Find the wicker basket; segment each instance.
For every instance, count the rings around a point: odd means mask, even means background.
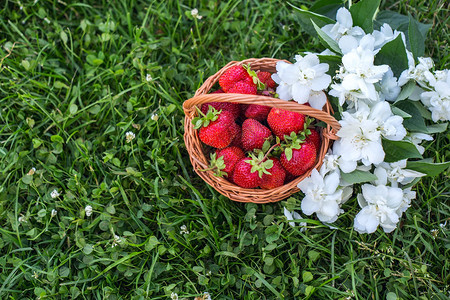
[[[238,62],[234,61],[229,63],[215,74],[207,79],[203,84],[196,92],[193,98],[186,100],[183,104],[185,116],[184,130],[185,128],[184,138],[187,149],[190,156],[190,160],[196,173],[205,181],[220,193],[232,200],[240,202],[267,203],[279,201],[299,191],[297,184],[310,175],[312,169],[294,180],[280,187],[268,190],[260,189],[250,189],[242,188],[230,182],[224,178],[214,176],[212,171],[199,171],[208,167],[209,161],[205,155],[203,144],[198,137],[197,130],[193,128],[192,120],[197,114],[195,106],[200,108],[203,103],[214,102],[234,102],[242,104],[256,104],[282,108],[288,110],[301,113],[326,123],[328,127],[321,129],[322,144],[314,168],[320,169],[323,159],[330,145],[330,140],[337,140],[336,131],[340,129],[340,125],[332,115],[331,117],[332,109],[328,100],[322,111],[291,101],[286,101],[265,96],[253,95],[218,93],[208,94],[211,89],[218,81],[220,76],[231,66],[243,64],[249,64],[253,70],[267,71],[272,73],[276,72],[276,63],[281,60],[269,58],[253,59],[254,58]]]

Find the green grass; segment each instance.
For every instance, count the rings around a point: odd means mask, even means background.
[[[449,187],[448,172],[434,178],[426,178],[415,187],[418,197],[404,216],[398,229],[389,235],[379,230],[374,235],[360,235],[352,230],[352,219],[358,209],[354,198],[345,205],[346,212],[336,223],[337,230],[329,229],[314,217],[301,220],[308,223],[306,232],[290,227],[282,213],[283,206],[299,209],[300,195],[281,203],[262,205],[236,203],[226,199],[206,184],[193,172],[183,140],[183,101],[191,97],[204,80],[230,61],[254,57],[273,57],[290,59],[300,51],[319,51],[319,41],[301,32],[294,12],[286,2],[256,1],[116,1],[16,1],[2,1],[0,8],[0,299],[168,299],[173,291],[181,298],[192,299],[207,290],[215,299],[385,299],[390,291],[403,299],[449,299]],[[448,68],[449,11],[444,1],[382,1],[382,7],[412,15],[422,22],[435,24],[428,35],[426,55],[433,56],[438,69]],[[450,160],[449,135],[446,131],[427,144],[427,156],[442,161]],[[203,19],[190,18],[190,10],[197,7]],[[127,131],[135,132],[136,138],[128,144],[124,138]],[[86,217],[84,207],[93,206],[93,216]],[[62,194],[55,200],[49,196],[54,188]],[[296,5],[309,5],[309,1],[291,1]],[[36,170],[35,175],[26,175],[33,166]],[[184,224],[189,234],[179,233]],[[113,248],[115,234],[121,238]]]

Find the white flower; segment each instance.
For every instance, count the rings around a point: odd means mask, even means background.
[[[365,101],[365,97],[363,93],[359,90],[347,90],[342,84],[338,83],[334,83],[330,85],[332,89],[329,92],[329,94],[335,97],[339,98],[339,103],[341,106],[345,103],[349,104],[348,108],[351,108],[355,106],[357,102],[361,99],[364,102],[368,102],[370,101]]]
[[[369,118],[370,111],[367,106],[361,106],[361,109],[352,114],[345,112],[342,113],[342,120],[338,122],[341,124],[341,129],[335,134],[341,138],[337,141],[336,141],[333,149],[333,153],[341,156],[342,159],[346,161],[357,161],[362,160],[363,164],[367,166],[371,164],[380,164],[384,159],[385,154],[381,142],[381,133],[378,129],[380,125],[374,120]]]
[[[429,141],[433,140],[433,137],[430,135],[422,133],[409,133],[406,137],[405,139],[409,141],[415,145],[420,154],[423,154],[425,150],[425,149],[423,146],[419,145],[424,140]]]
[[[52,209],[51,214],[52,217],[55,217],[57,214],[57,210],[56,209]]]
[[[322,110],[323,106],[326,104],[327,98],[326,94],[322,91],[311,91],[310,94],[310,98],[309,96],[308,102],[312,108]]]
[[[148,82],[153,80],[153,79],[151,75],[152,74],[146,74],[146,81],[148,81]]]
[[[399,188],[389,187],[382,185],[375,186],[368,184],[364,184],[362,187],[362,194],[358,194],[357,198],[359,204],[362,209],[356,216],[354,220],[354,229],[360,233],[374,233],[379,225],[383,228],[385,232],[390,232],[395,229],[400,217],[397,212],[403,203],[403,191]]]
[[[284,209],[284,214],[288,221],[292,221],[295,219],[302,219],[301,215],[296,212],[295,211],[291,213],[285,206]],[[302,228],[299,230],[302,232],[306,230],[306,222],[300,222],[299,224]],[[295,227],[295,223],[293,222],[289,222],[289,225],[293,227]]]
[[[178,296],[177,293],[173,292],[171,294],[171,299],[174,300],[178,300]]]
[[[402,89],[398,86],[397,79],[394,75],[391,69],[389,67],[389,69],[384,75],[380,83],[380,87],[381,89],[379,95],[381,100],[394,101],[398,96],[401,90]]]
[[[399,85],[401,86],[407,82],[411,79],[414,79],[420,86],[425,87],[432,87],[436,84],[436,79],[432,73],[431,73],[430,69],[434,67],[434,64],[431,58],[423,57],[418,57],[419,62],[418,66],[410,65],[409,66],[408,70],[403,71],[399,79]],[[410,57],[408,55],[408,60],[410,64]],[[411,55],[412,58],[412,54]]]
[[[343,211],[340,208],[340,204],[346,201],[343,197],[344,194],[342,189],[338,189],[340,179],[338,172],[334,172],[324,177],[323,178],[315,168],[309,177],[300,182],[298,186],[305,195],[305,196],[301,204],[302,211],[307,215],[316,214],[320,221],[327,223],[331,223],[337,220],[338,215]]]
[[[279,95],[279,98],[283,100],[294,100],[301,104],[306,103],[310,97],[311,91],[319,92],[327,88],[331,81],[331,76],[325,73],[329,70],[329,65],[324,63],[320,63],[317,55],[313,54],[308,54],[303,57],[299,55],[295,55],[296,63],[290,64],[283,62],[278,62],[276,66],[277,72],[271,76],[275,82],[279,84],[276,91]],[[312,108],[322,109],[321,103],[323,107],[322,98],[313,96],[312,101],[310,104]]]
[[[87,217],[90,217],[92,215],[93,209],[91,205],[87,205],[85,208],[85,213]]]
[[[342,172],[347,173],[351,172],[355,170],[357,166],[357,162],[355,161],[347,161],[343,159],[340,155],[335,154],[334,155],[332,150],[331,149],[325,154],[322,165],[319,172],[323,176],[330,172],[334,172],[339,170],[339,168]]]
[[[188,232],[187,227],[186,225],[182,225],[181,227],[180,225],[180,234],[187,234],[185,235],[189,234],[189,230]]]
[[[398,187],[398,183],[399,184],[405,185],[412,182],[416,178],[421,177],[427,175],[413,170],[406,169],[407,161],[406,159],[397,162],[389,163],[384,162],[380,164],[375,168],[374,173],[378,178],[375,182],[375,184],[380,185],[387,185],[388,181],[393,187]]]
[[[27,174],[28,175],[34,175],[35,171],[36,173],[36,168],[34,167],[32,167]]]
[[[60,194],[55,188],[50,194],[51,198],[55,199],[56,198],[60,196]]]
[[[26,223],[27,221],[27,220],[25,216],[22,215],[18,218],[18,222],[21,223]]]
[[[119,237],[121,236],[115,235],[114,234],[114,239],[111,247],[113,248],[120,244],[122,241],[123,240]]]
[[[339,41],[342,37],[347,35],[357,37],[355,38],[361,37],[365,34],[363,30],[358,26],[353,27],[353,21],[350,12],[345,8],[341,8],[337,11],[336,18],[337,23],[333,24],[324,25],[321,29],[335,41]]]
[[[393,115],[390,106],[388,102],[383,101],[377,103],[371,110],[369,118],[376,121],[379,124],[378,129],[381,133],[381,135],[387,139],[395,141],[399,141],[403,139],[406,135],[406,130],[403,125],[403,119],[401,116]]]
[[[203,296],[203,300],[211,300],[211,296],[210,296],[209,292],[204,292]]]
[[[201,18],[203,17],[198,14],[199,12],[197,8],[195,8],[191,10],[191,14],[194,18],[201,19],[203,19]]]
[[[343,75],[342,85],[347,91],[357,90],[361,91],[365,98],[375,101],[379,100],[378,94],[376,91],[374,84],[380,81],[388,70],[390,66],[386,65],[374,66],[374,57],[373,46],[374,40],[372,36],[368,35],[361,40],[361,45],[344,55],[342,61],[345,72]]]
[[[403,190],[403,195],[402,202],[397,210],[397,213],[400,217],[410,206],[411,200],[415,199],[416,197],[416,192],[411,190],[411,188],[408,188]]]
[[[129,143],[134,139],[135,139],[135,134],[133,132],[129,131],[125,133],[126,142]]]
[[[159,117],[159,115],[155,113],[152,113],[151,115],[151,119],[154,121],[158,121]]]
[[[441,121],[450,121],[450,74],[448,71],[447,76],[444,80],[437,81],[434,85],[434,90],[426,92],[423,92],[420,96],[422,103],[429,108],[432,113],[432,118],[434,122]]]

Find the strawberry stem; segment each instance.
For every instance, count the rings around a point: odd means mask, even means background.
[[[259,165],[266,160],[271,151],[275,148],[275,147],[281,145],[278,143],[276,144],[275,144],[268,150],[263,158],[258,164]]]

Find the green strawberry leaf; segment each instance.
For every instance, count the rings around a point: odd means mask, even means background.
[[[286,148],[285,151],[286,158],[289,162],[292,158],[292,153],[293,155],[292,151],[293,152],[292,148]]]

